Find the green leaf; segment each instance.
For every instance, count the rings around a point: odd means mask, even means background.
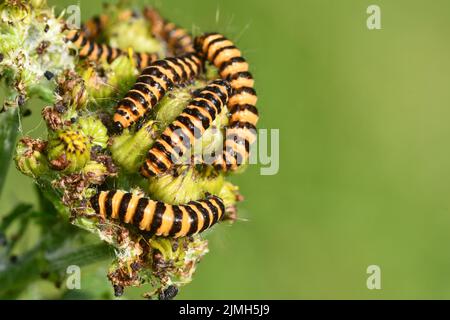
[[[4,217],[3,218],[0,224],[0,230],[5,231],[16,219],[21,218],[22,218],[30,213],[31,213],[32,205],[23,203],[19,203],[11,212]]]
[[[35,247],[20,255],[18,261],[13,263],[4,259],[0,259],[0,299],[10,299],[27,288],[30,283],[39,279],[43,273],[47,273],[57,278],[65,274],[66,268],[70,265],[76,265],[80,267],[106,260],[112,255],[111,250],[105,243],[101,243],[89,245],[83,243],[75,245],[76,237],[62,241],[59,235],[55,235],[54,232],[48,232],[35,246]]]
[[[4,184],[9,166],[16,143],[16,141],[18,134],[19,123],[18,110],[17,108],[12,108],[0,114],[0,195]]]

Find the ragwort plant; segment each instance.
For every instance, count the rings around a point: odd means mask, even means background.
[[[203,234],[179,238],[149,237],[134,228],[98,216],[89,205],[89,199],[100,189],[118,189],[172,204],[180,204],[202,198],[208,193],[220,196],[226,207],[225,220],[234,221],[236,216],[235,203],[241,199],[236,186],[227,181],[226,176],[208,167],[181,165],[169,174],[149,179],[144,178],[138,173],[146,153],[163,130],[186,106],[193,92],[218,75],[216,69],[208,65],[206,74],[187,86],[174,89],[159,102],[153,112],[136,125],[126,129],[119,135],[110,134],[109,129],[117,102],[134,83],[139,73],[133,57],[133,51],[155,52],[164,57],[165,45],[151,35],[149,21],[138,12],[125,21],[120,18],[121,6],[108,6],[105,10],[110,18],[101,35],[101,39],[129,53],[121,56],[110,63],[78,59],[74,45],[66,40],[67,26],[64,12],[58,15],[43,1],[6,0],[0,5],[0,77],[5,97],[0,118],[0,191],[4,183],[9,161],[13,158],[18,170],[35,183],[40,205],[19,204],[1,219],[0,258],[0,298],[27,297],[26,290],[35,282],[45,278],[60,287],[57,297],[73,297],[63,285],[68,265],[87,266],[107,260],[110,265],[106,275],[115,290],[95,289],[84,297],[102,298],[122,295],[126,287],[148,285],[147,298],[172,299],[179,287],[190,282],[198,263],[208,251],[208,243]],[[31,112],[40,112],[48,130],[46,136],[35,138],[23,135],[19,129],[20,119],[30,108],[28,100],[38,97],[40,108],[34,105]],[[202,146],[206,151],[220,147],[223,139],[221,130],[227,123],[227,111],[223,110],[203,136]],[[30,245],[23,240],[31,233],[35,241]]]

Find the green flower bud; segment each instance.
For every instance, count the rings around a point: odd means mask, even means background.
[[[122,167],[127,172],[135,173],[139,171],[139,169],[143,162],[147,152],[150,148],[154,141],[154,139],[158,132],[157,127],[154,121],[150,121],[145,123],[142,128],[133,134],[129,130],[125,130],[120,136],[114,137],[110,149],[114,162]]]
[[[131,59],[127,56],[123,55],[114,60],[111,64],[103,63],[101,71],[93,67],[79,70],[81,76],[85,83],[90,102],[95,105],[111,107],[117,103],[117,99],[125,94],[135,82],[137,76],[137,72]]]
[[[233,207],[241,198],[238,187],[231,183],[225,180],[224,175],[215,173],[211,168],[207,168],[203,171],[199,172],[195,168],[183,167],[179,167],[176,175],[164,175],[160,177],[149,178],[148,191],[152,199],[157,199],[164,202],[175,204],[182,204],[187,202],[205,197],[205,193],[215,194],[222,198],[226,207]]]
[[[60,130],[50,133],[47,151],[48,159],[55,170],[59,170],[65,173],[72,173],[79,170],[84,167],[87,162],[90,158],[90,145],[88,137],[81,131],[69,127],[67,130]]]
[[[48,162],[44,154],[44,151],[46,146],[46,142],[42,140],[25,137],[20,140],[17,145],[16,149],[16,153],[14,159],[17,167],[19,171],[26,175],[34,178],[38,178],[48,172],[49,170]]]
[[[227,111],[225,107],[219,116],[213,121],[211,125],[204,133],[201,138],[201,142],[199,145],[201,146],[201,150],[194,150],[195,154],[200,153],[204,156],[207,157],[213,154],[213,152],[217,152],[222,151],[223,145],[223,138],[224,140],[222,129],[228,124],[228,120]]]
[[[175,119],[187,106],[189,102],[192,98],[192,91],[203,87],[207,84],[202,81],[196,81],[193,85],[183,88],[177,88],[166,94],[163,99],[159,102],[155,108],[155,119],[159,122],[161,122],[161,126],[164,127],[168,125],[175,120]]]
[[[90,183],[99,185],[103,183],[108,175],[108,171],[106,167],[102,164],[95,161],[89,161],[82,170],[82,172],[88,179]]]
[[[239,193],[239,187],[231,183],[232,182],[225,181],[219,193],[218,192],[218,196],[222,198],[226,207],[230,206],[235,205],[237,201],[241,201],[242,197]]]
[[[83,133],[89,140],[89,143],[93,146],[98,146],[102,148],[102,149],[106,148],[107,144],[109,138],[107,133],[107,129],[99,119],[95,117],[83,117],[78,120],[76,125]]]
[[[22,3],[19,5],[16,4],[15,1],[6,1],[0,6],[0,10],[2,14],[1,19],[2,17],[2,20],[6,19],[10,22],[22,21],[26,23],[29,23],[30,15],[29,13],[30,9],[29,5],[25,3]]]
[[[110,37],[110,43],[113,47],[117,47],[126,50],[130,48],[138,52],[154,52],[159,53],[162,57],[164,52],[162,44],[151,35],[149,26],[146,20],[142,17],[138,18],[132,17],[127,20],[117,18],[109,24],[112,26],[106,30]]]
[[[152,198],[165,202],[173,204],[180,204],[190,202],[188,201],[204,198],[206,193],[219,194],[224,184],[224,177],[221,175],[207,175],[199,172],[194,168],[185,166],[178,168],[178,174],[174,176],[169,174],[158,177],[150,178],[148,191]]]
[[[108,80],[108,84],[112,86],[115,90],[115,93],[122,97],[126,93],[135,82],[138,74],[134,67],[134,63],[131,58],[127,55],[123,55],[112,62],[109,68],[106,69],[106,73]]]

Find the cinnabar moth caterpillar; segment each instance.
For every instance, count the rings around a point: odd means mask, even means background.
[[[149,177],[163,174],[175,164],[177,160],[185,154],[191,147],[195,139],[199,139],[210,126],[222,109],[227,103],[231,92],[231,88],[228,82],[224,80],[215,80],[202,89],[190,102],[180,115],[166,128],[162,134],[152,146],[142,167],[141,172],[145,177]]]
[[[254,81],[249,69],[248,63],[242,56],[241,51],[229,40],[222,35],[217,33],[208,33],[195,38],[195,47],[198,53],[206,60],[212,63],[218,68],[220,77],[229,81],[232,88],[232,92],[228,101],[229,119],[222,155],[214,164],[216,168],[223,170],[236,170],[242,164],[248,161],[249,153],[249,148],[256,138],[256,124],[259,117],[256,107],[257,97],[254,88]]]
[[[70,41],[78,48],[78,56],[81,58],[85,58],[89,60],[96,61],[104,61],[111,62],[116,59],[119,55],[123,54],[123,51],[105,44],[99,44],[87,38],[84,33],[80,30],[72,29],[74,30],[70,30],[66,37]]]
[[[82,23],[81,29],[86,37],[91,40],[93,40],[99,37],[99,36],[103,31],[108,22],[109,18],[106,14],[100,14],[102,15],[97,15],[88,20],[83,24]]]
[[[168,51],[173,55],[176,56],[190,52],[194,52],[193,40],[191,35],[184,29],[178,26],[173,23],[166,20],[153,8],[144,8],[144,16],[150,21],[152,34],[166,43]]]
[[[137,52],[133,53],[133,59],[135,63],[138,70],[142,70],[146,68],[159,59],[159,58],[158,54],[154,53],[142,53]]]
[[[156,61],[148,67],[144,69],[134,85],[127,93],[123,99],[119,102],[113,119],[114,122],[113,127],[114,132],[119,132],[133,124],[158,103],[168,90],[172,90],[173,86],[183,84],[192,80],[200,73],[202,65],[200,59],[194,54],[188,54],[178,57],[168,58]]]
[[[74,44],[78,49],[78,56],[81,58],[85,58],[92,61],[99,61],[111,63],[113,61],[120,55],[126,54],[123,50],[116,48],[110,46],[105,44],[98,44],[94,41],[87,38],[83,31],[79,30],[72,30],[67,34],[66,38]],[[158,55],[155,53],[134,53],[133,57],[136,64],[136,68],[140,71],[150,65],[153,62],[158,59]]]
[[[224,215],[225,207],[221,198],[213,195],[209,195],[204,199],[190,202],[183,205],[172,205],[150,199],[131,193],[127,193],[120,190],[111,190],[109,191],[100,191],[90,199],[91,206],[97,214],[106,219],[115,219],[127,224],[133,225],[146,234],[150,236],[154,235],[175,238],[193,235],[202,232],[221,220]]]

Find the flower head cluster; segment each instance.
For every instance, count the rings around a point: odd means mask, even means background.
[[[0,44],[0,74],[5,75],[6,85],[13,90],[7,106],[20,105],[18,96],[26,100],[36,92],[51,104],[42,109],[42,117],[47,125],[47,138],[22,137],[17,146],[15,160],[18,169],[52,194],[49,198],[59,208],[65,208],[71,223],[94,234],[115,248],[116,256],[107,275],[118,295],[122,294],[125,287],[149,283],[152,287],[147,297],[171,298],[180,286],[190,282],[198,261],[209,251],[203,235],[173,239],[146,235],[117,221],[104,219],[96,214],[89,204],[89,200],[96,192],[98,187],[122,189],[170,204],[179,204],[202,198],[208,193],[219,195],[224,201],[229,221],[235,218],[235,204],[240,198],[237,187],[226,181],[224,174],[187,165],[178,167],[175,171],[160,177],[146,179],[138,174],[146,153],[163,130],[183,109],[191,98],[192,92],[204,85],[208,79],[198,80],[192,84],[174,90],[159,103],[152,114],[133,127],[126,129],[119,135],[111,135],[108,130],[111,126],[115,105],[136,80],[138,71],[132,54],[122,56],[110,63],[83,60],[71,55],[71,45],[65,41],[64,17],[56,17],[53,11],[40,1],[23,1],[24,7],[13,6],[8,0],[0,8],[0,29],[3,38]],[[124,21],[121,9],[110,5],[107,10],[110,18],[100,37],[106,43],[131,53],[136,49],[165,55],[165,45],[151,35],[149,22],[140,14],[133,14],[131,20]],[[222,138],[220,130],[209,129],[204,133],[203,148],[215,147]],[[221,127],[226,120],[226,107],[214,123],[212,127]],[[138,43],[140,47],[131,47],[133,43]],[[132,44],[125,39],[134,39]],[[137,37],[143,41],[134,41]]]

